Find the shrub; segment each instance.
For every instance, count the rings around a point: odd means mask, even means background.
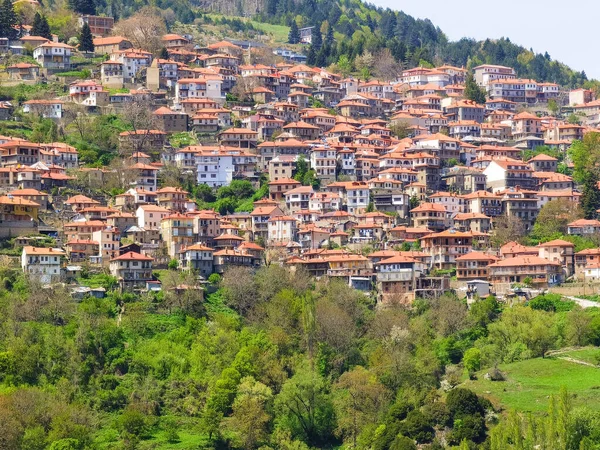
[[[484,412],[478,397],[475,393],[467,389],[461,388],[456,388],[449,392],[446,399],[446,404],[453,419],[463,416],[477,414],[481,416]]]

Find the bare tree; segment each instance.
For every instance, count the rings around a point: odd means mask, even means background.
[[[374,63],[373,67],[374,75],[379,78],[387,81],[396,79],[401,69],[401,65],[395,60],[391,53],[389,49],[385,48],[377,53],[374,58]]]
[[[493,247],[499,247],[511,241],[518,241],[525,235],[525,227],[522,221],[517,217],[510,215],[503,215],[496,218],[493,223],[494,228],[490,240]]]
[[[158,53],[163,45],[161,39],[164,34],[166,34],[167,30],[164,19],[156,8],[148,7],[144,7],[138,12],[127,19],[119,21],[115,26],[113,30],[113,34],[125,37],[133,43],[134,47],[146,50],[154,54]]]
[[[230,92],[242,101],[249,99],[254,88],[261,86],[260,80],[256,77],[238,77],[235,85]]]

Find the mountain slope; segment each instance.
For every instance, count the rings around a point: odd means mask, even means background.
[[[537,54],[506,39],[478,41],[466,38],[450,43],[444,33],[430,21],[417,19],[402,12],[382,8],[356,0],[191,0],[156,0],[151,3],[164,10],[170,8],[178,20],[184,23],[190,23],[205,12],[217,12],[223,14],[240,16],[271,24],[289,25],[293,19],[301,26],[321,26],[325,40],[323,48],[315,50],[315,64],[326,65],[337,62],[341,55],[347,55],[351,63],[366,51],[374,54],[387,48],[395,60],[408,67],[424,64],[448,64],[471,67],[484,63],[506,65],[515,68],[519,77],[559,83],[569,87],[582,86],[587,80],[585,73],[574,71],[562,63],[552,60],[548,53]],[[132,14],[140,7],[140,0],[97,0],[99,12],[122,17]],[[330,26],[329,37],[336,36],[335,41],[326,37]]]

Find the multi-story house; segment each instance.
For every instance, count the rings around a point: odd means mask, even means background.
[[[252,232],[253,240],[262,239],[265,243],[268,238],[269,228],[268,230],[269,222],[271,218],[284,215],[283,211],[277,206],[271,204],[263,206],[259,204],[257,207],[255,203],[255,208],[250,214],[252,218]]]
[[[66,255],[63,250],[56,248],[42,248],[30,246],[24,246],[21,257],[21,265],[23,272],[33,279],[43,284],[48,284],[60,281],[61,276],[62,258]]]
[[[377,289],[380,302],[385,303],[392,301],[398,301],[405,304],[411,304],[414,299],[415,279],[421,274],[417,270],[419,265],[416,260],[410,257],[398,255],[389,258],[385,258],[374,264],[376,275]]]
[[[70,262],[80,262],[89,261],[90,257],[97,256],[99,247],[98,242],[91,240],[81,240],[73,239],[75,240],[70,240],[65,244],[66,256]]]
[[[111,259],[110,264],[110,273],[118,279],[121,288],[126,289],[141,288],[146,286],[146,283],[153,280],[152,269],[153,258],[134,252],[129,252]]]
[[[539,212],[537,192],[518,188],[512,188],[498,193],[502,196],[502,208],[504,214],[520,219],[523,223],[526,230],[531,229]]]
[[[456,276],[458,281],[477,280],[487,280],[488,276],[488,266],[493,263],[497,262],[498,258],[492,255],[477,251],[473,251],[455,258],[456,266]]]
[[[475,81],[480,86],[486,87],[495,80],[502,79],[512,79],[516,78],[516,73],[514,69],[509,67],[494,65],[485,64],[476,67],[473,69]]]
[[[269,199],[276,201],[283,201],[285,193],[291,190],[301,186],[301,184],[299,181],[289,178],[279,178],[278,180],[272,181],[268,183],[269,187]]]
[[[488,265],[488,279],[493,283],[522,283],[526,280],[530,280],[532,285],[536,287],[546,287],[561,283],[564,278],[561,264],[556,262],[552,262],[546,259],[535,256],[519,256],[508,258]]]
[[[258,134],[257,132],[246,128],[231,128],[221,132],[218,136],[219,142],[221,145],[248,149],[256,147]]]
[[[133,48],[133,44],[128,40],[121,36],[112,36],[108,37],[102,37],[93,39],[94,45],[94,50],[97,55],[109,55],[113,53],[124,51]]]
[[[368,184],[365,182],[335,182],[327,185],[327,191],[339,194],[342,198],[342,204],[346,205],[348,213],[353,214],[360,214],[365,212],[370,202],[370,193]]]
[[[432,267],[440,269],[450,269],[455,267],[457,257],[467,254],[473,250],[473,246],[480,234],[469,231],[467,232],[460,232],[453,229],[448,229],[441,232],[427,235],[421,238],[421,246],[424,252],[430,254]]]
[[[525,189],[535,188],[537,182],[533,177],[533,170],[524,162],[508,158],[502,159],[492,160],[488,166],[484,169],[483,173],[487,178],[487,187],[494,192],[502,191],[507,189],[519,187]]]
[[[483,123],[485,116],[485,109],[483,105],[480,105],[470,100],[461,100],[447,107],[445,112],[448,119],[454,122],[473,121],[471,122]]]
[[[114,24],[114,17],[84,14],[79,17],[78,22],[81,28],[86,23],[90,28],[90,30],[93,35],[105,36],[110,34],[113,28]]]
[[[309,209],[311,197],[315,194],[312,186],[299,186],[294,188],[293,188],[284,193],[285,200],[287,209],[292,213],[300,211]]]
[[[176,258],[180,253],[182,249],[194,243],[193,228],[194,223],[192,216],[186,215],[180,213],[176,213],[165,216],[160,222],[161,228],[161,235],[163,242],[165,242],[168,252],[171,258]]]
[[[174,111],[167,107],[161,107],[153,112],[153,117],[155,121],[157,128],[162,131],[169,133],[173,133],[184,132],[188,130],[188,124],[189,116],[184,113]]]
[[[275,243],[285,243],[297,241],[298,235],[298,222],[294,217],[286,216],[278,216],[272,217],[268,220],[268,242],[272,244]]]
[[[325,147],[315,147],[311,149],[310,156],[310,167],[315,171],[317,178],[321,180],[325,183],[335,181],[336,176],[337,158],[337,152],[335,148]]]
[[[567,225],[567,233],[570,235],[577,235],[579,236],[592,235],[600,233],[600,221],[593,219],[589,220],[585,219],[579,219],[572,222]]]
[[[33,52],[33,57],[39,65],[45,69],[52,71],[67,71],[71,69],[71,54],[74,49],[73,47],[66,44],[55,42],[46,42],[37,47]]]
[[[28,100],[23,103],[22,111],[26,114],[36,114],[45,118],[55,119],[59,119],[63,117],[63,106],[64,102],[60,100]]]
[[[480,213],[460,213],[453,216],[454,225],[457,230],[465,232],[470,231],[482,233],[488,233],[491,228],[491,219],[490,217]]]
[[[213,273],[213,267],[214,249],[201,244],[193,244],[182,249],[180,253],[180,263],[183,268],[188,270],[192,270],[197,272],[206,279]]]
[[[448,213],[443,205],[435,203],[422,203],[418,206],[410,210],[412,220],[414,228],[422,228],[429,229],[433,231],[442,231],[448,228],[450,224],[450,218]]]
[[[120,242],[121,236],[121,231],[118,227],[110,226],[92,232],[92,241],[98,243],[98,252],[95,254],[99,256],[100,264],[107,266],[112,258],[114,258],[119,255]]]
[[[528,112],[521,112],[512,118],[513,125],[512,126],[512,134],[514,139],[516,140],[532,136],[541,138],[543,134],[542,127],[542,122],[540,118]]]
[[[575,254],[574,249],[575,245],[573,243],[560,239],[556,239],[551,241],[544,243],[538,245],[539,251],[539,257],[546,259],[552,262],[557,262],[564,268],[566,277],[573,275],[575,271]]]
[[[155,205],[148,204],[139,206],[136,211],[136,215],[138,220],[138,225],[140,228],[151,229],[161,229],[161,221],[171,213],[169,209]]]
[[[223,104],[225,99],[222,90],[223,78],[219,75],[206,75],[201,78],[186,78],[177,80],[175,87],[175,103],[178,104],[187,99],[198,99],[205,98],[216,101],[219,104]]]

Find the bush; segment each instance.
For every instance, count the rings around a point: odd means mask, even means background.
[[[434,434],[434,430],[430,423],[431,421],[422,413],[418,410],[414,410],[409,412],[405,420],[401,425],[401,433],[415,440],[420,444],[430,442],[433,440]]]
[[[468,373],[471,374],[476,371],[480,370],[481,362],[481,351],[477,348],[470,348],[464,353],[463,360],[463,364]]]
[[[171,259],[168,264],[168,266],[167,266],[169,270],[177,270],[179,266],[179,263],[177,259]]]
[[[456,388],[449,392],[446,399],[446,404],[453,419],[459,418],[463,416],[473,415],[477,414],[481,416],[484,412],[478,397],[475,393],[467,389],[461,388]]]
[[[414,442],[410,438],[400,435],[398,435],[394,440],[388,450],[416,450],[417,448]]]
[[[221,276],[215,272],[208,277],[208,281],[211,285],[215,286],[219,284],[221,280]]]
[[[541,310],[551,312],[564,312],[569,311],[573,308],[575,303],[572,301],[562,301],[561,295],[557,294],[546,294],[538,296],[531,300],[528,304],[529,307],[535,310]]]

